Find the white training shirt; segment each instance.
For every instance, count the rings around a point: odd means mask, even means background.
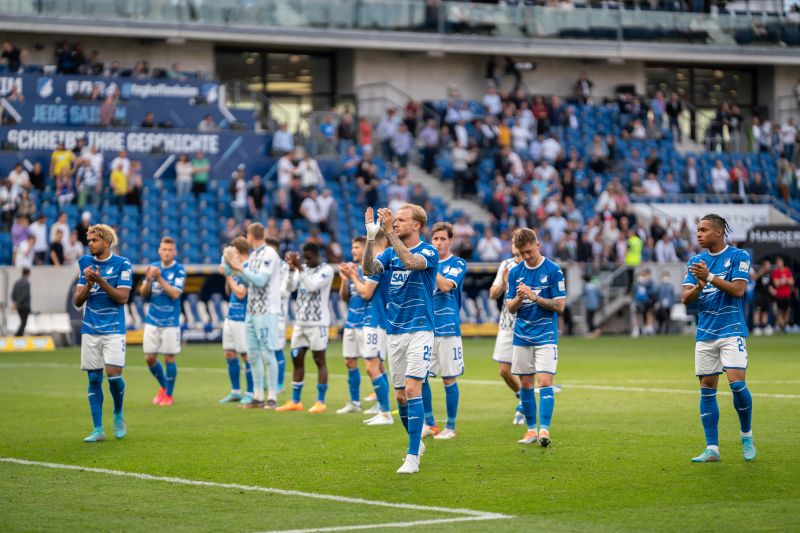
[[[503,296],[504,301],[499,319],[499,330],[504,331],[513,331],[514,323],[516,315],[509,312],[506,305],[505,294]],[[504,285],[504,291],[508,291],[508,288],[504,282],[503,278],[504,272],[509,271],[518,264],[514,258],[510,258],[503,261],[499,266],[496,277],[492,285],[495,286]]]
[[[275,250],[270,246],[264,244],[250,254],[246,270],[257,273],[269,275],[268,283],[262,287],[258,287],[253,284],[248,285],[247,315],[253,315],[273,314],[280,315],[281,311],[281,290],[282,286],[281,271],[281,260]]]
[[[290,291],[297,291],[295,321],[295,326],[330,326],[330,311],[329,307],[330,291],[334,275],[333,268],[324,262],[313,268],[305,267],[302,272],[296,271],[291,274]]]

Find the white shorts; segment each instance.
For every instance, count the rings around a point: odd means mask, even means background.
[[[278,348],[275,350],[284,350],[286,343],[286,328],[287,324],[285,316],[278,316],[278,337],[277,341],[278,343]]]
[[[342,352],[344,358],[350,358],[354,359],[363,358],[364,354],[364,330],[361,328],[344,328],[343,333],[343,345]]]
[[[392,382],[395,389],[404,389],[406,378],[412,378],[422,381],[427,377],[430,365],[431,355],[433,350],[434,338],[433,331],[419,331],[410,333],[387,335],[389,365],[392,378]]]
[[[224,351],[233,351],[239,354],[247,353],[247,343],[245,322],[233,320],[226,318],[223,323],[222,338],[222,346]]]
[[[464,369],[462,339],[460,336],[449,336],[447,337],[435,337],[434,342],[434,346],[430,366],[429,375],[434,376],[440,375],[444,378],[452,378],[460,376],[464,373]]]
[[[555,343],[537,346],[513,346],[512,363],[511,372],[516,375],[530,375],[539,373],[556,374],[558,355],[558,347]]]
[[[386,360],[388,350],[387,345],[387,336],[384,329],[375,327],[363,327],[363,335],[364,345],[363,354],[365,359],[371,359],[378,358],[382,361]]]
[[[82,334],[81,339],[81,370],[94,370],[103,369],[105,365],[121,367],[125,367],[126,342],[125,335],[121,334],[93,335],[91,334]]]
[[[324,326],[301,326],[295,325],[291,340],[291,349],[294,350],[300,348],[309,348],[313,351],[323,351],[327,349],[328,341],[328,327]]]
[[[728,369],[746,369],[748,365],[748,357],[745,337],[728,337],[711,341],[697,341],[695,351],[695,371],[697,376],[717,375]]]
[[[513,330],[499,330],[497,336],[494,351],[492,357],[493,360],[499,363],[510,364],[512,363],[513,346]]]
[[[155,355],[159,354],[170,355],[174,355],[179,353],[181,349],[181,336],[179,327],[160,327],[145,323],[143,337],[143,350],[145,355]]]

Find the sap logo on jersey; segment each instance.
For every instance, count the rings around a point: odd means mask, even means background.
[[[422,254],[426,256],[431,257],[434,255],[434,251],[426,248],[421,251]]]
[[[410,271],[407,270],[403,271],[397,271],[392,273],[390,281],[390,285],[404,285],[408,278]]]

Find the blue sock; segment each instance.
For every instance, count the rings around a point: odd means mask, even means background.
[[[172,396],[174,390],[177,373],[177,366],[175,362],[171,363],[166,363],[166,392],[167,396]]]
[[[159,361],[156,361],[154,365],[148,368],[158,382],[161,388],[166,388],[167,383],[163,368]]]
[[[328,387],[328,385],[326,384],[317,384],[317,401],[324,404],[325,402],[325,398]]]
[[[520,391],[520,395],[521,403],[527,426],[529,430],[536,429],[536,406],[535,391],[533,388],[527,389],[523,387]]]
[[[742,433],[749,433],[751,430],[752,404],[752,398],[748,388],[747,390],[745,381],[730,382],[730,387],[733,394],[733,403],[737,411],[740,423],[740,429]]]
[[[278,364],[278,387],[281,391],[284,388],[286,359],[283,350],[276,350],[275,354]]]
[[[409,431],[408,416],[408,404],[403,404],[398,402],[398,409],[400,420],[407,432]]]
[[[428,380],[426,379],[422,385],[422,397],[424,416],[424,421],[425,425],[432,426],[436,425],[435,419],[433,415],[432,398],[432,394]]]
[[[719,410],[716,397],[717,389],[701,387],[700,408],[700,414],[707,445],[718,445],[718,432]]]
[[[296,403],[300,403],[302,391],[304,384],[303,382],[292,382],[292,402]]]
[[[382,375],[372,381],[381,413],[382,412],[390,412],[388,388],[383,375]]]
[[[254,388],[251,365],[248,359],[245,363],[245,368],[246,388],[246,392],[252,395],[254,390]]]
[[[359,369],[357,368],[348,368],[348,382],[351,402],[359,404],[360,402],[360,391],[361,377]]]
[[[380,377],[381,377],[385,386],[387,406],[387,409],[389,406],[389,394],[393,389],[389,381],[388,376],[386,372],[383,372]]]
[[[459,389],[457,381],[445,386],[446,404],[447,420],[446,427],[454,431],[455,427],[459,398]]]
[[[554,408],[554,390],[552,386],[540,388],[540,402],[539,404],[540,428],[545,429],[549,429]]]
[[[228,373],[231,385],[232,390],[236,391],[241,389],[240,380],[240,365],[238,359],[234,358],[232,359],[226,359],[228,369]]]
[[[408,449],[407,453],[411,455],[419,455],[419,450],[421,439],[422,428],[423,424],[424,410],[422,398],[418,397],[409,399],[407,403],[408,415]]]
[[[102,385],[103,379],[103,370],[87,370],[88,382],[88,398],[93,425],[96,430],[102,431],[103,425],[102,409],[104,397]]]
[[[123,402],[125,389],[125,383],[121,375],[119,376],[108,377],[110,391],[113,399],[114,407],[113,411],[116,416],[122,413]]]

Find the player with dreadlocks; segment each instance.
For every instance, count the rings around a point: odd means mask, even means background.
[[[695,369],[700,381],[700,415],[708,448],[691,462],[715,462],[720,460],[718,433],[719,410],[716,397],[719,375],[725,372],[733,395],[733,403],[739,417],[743,455],[746,461],[752,461],[756,455],[751,428],[752,398],[744,380],[748,364],[746,319],[743,306],[743,299],[748,281],[751,260],[747,252],[726,244],[725,237],[731,231],[727,221],[719,215],[709,213],[700,220],[697,227],[697,242],[706,251],[689,259],[687,272],[683,285],[682,300],[685,305],[697,301],[697,327],[695,357]]]

